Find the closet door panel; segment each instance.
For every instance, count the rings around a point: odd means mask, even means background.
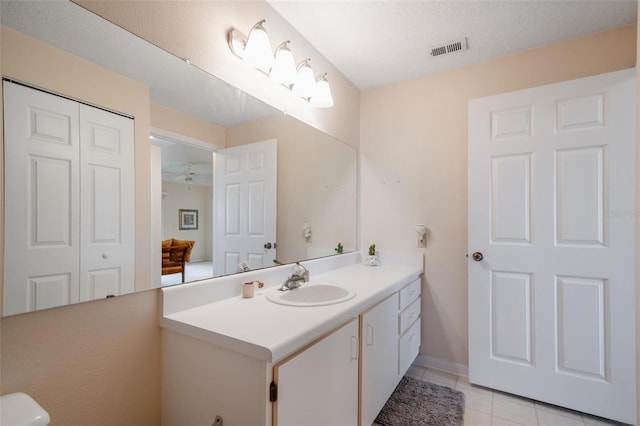
[[[134,202],[134,131],[133,120],[128,118],[85,105],[80,105],[80,123],[81,145],[80,155],[82,214],[81,261],[81,277],[80,300],[88,300],[134,292],[135,233],[134,228],[135,213]]]
[[[78,163],[79,155],[78,108],[77,103],[13,83],[4,82],[5,218],[5,249],[3,315],[10,315],[77,302],[79,294],[79,174]]]

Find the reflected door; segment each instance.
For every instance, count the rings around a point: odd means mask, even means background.
[[[215,156],[214,187],[214,275],[223,275],[237,272],[242,261],[250,270],[273,266],[276,253],[276,204],[277,174],[277,140],[269,140],[217,151]]]
[[[9,315],[47,308],[134,291],[134,256],[133,161],[133,124],[132,120],[66,99],[5,81],[4,88],[5,161],[5,254],[3,315]],[[120,157],[115,162],[110,157]]]
[[[473,383],[628,423],[636,421],[634,269],[635,83],[635,70],[626,70],[472,101],[469,107],[469,379]]]

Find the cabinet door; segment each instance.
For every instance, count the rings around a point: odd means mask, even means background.
[[[278,387],[278,396],[274,408],[274,425],[281,426],[327,426],[352,426],[357,424],[358,412],[358,320],[354,319],[348,323],[308,348],[278,366],[274,367],[274,379]]]
[[[394,294],[361,316],[362,324],[362,345],[361,405],[362,409],[361,416],[361,426],[367,426],[371,425],[400,380],[398,373],[398,292]]]

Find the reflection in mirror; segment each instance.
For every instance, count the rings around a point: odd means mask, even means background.
[[[143,217],[136,211],[136,226],[152,224],[152,253],[127,259],[138,270],[152,267],[139,263],[152,257],[154,270],[161,268],[161,240],[195,241],[187,267],[187,282],[189,266],[209,262],[205,269],[212,270],[215,244],[214,202],[213,186],[201,182],[215,173],[203,164],[211,161],[212,153],[218,150],[272,139],[277,141],[277,207],[275,260],[286,263],[332,254],[339,242],[349,251],[356,247],[356,153],[353,148],[282,113],[70,2],[32,1],[2,1],[2,75],[8,78],[135,118],[135,180],[136,196],[163,199],[151,213],[162,217]],[[154,280],[135,280],[135,291],[158,287],[174,275],[158,273]],[[191,221],[182,230],[179,210],[197,210],[197,230]],[[157,159],[148,137],[156,133],[166,140]],[[192,192],[203,192],[198,202],[181,201],[182,191],[190,186]],[[183,147],[205,149],[196,155],[180,157],[177,152]],[[150,169],[154,172],[150,187],[140,186],[149,179],[138,175]],[[5,250],[21,242],[8,240],[5,232]],[[166,284],[183,281],[179,273],[175,281],[168,280]],[[194,220],[196,216],[188,212],[185,220]],[[8,309],[4,300],[4,312],[23,312]],[[144,246],[146,242],[137,240],[135,245]],[[160,224],[153,229],[154,220]],[[13,189],[5,187],[5,194]],[[85,300],[104,296],[96,295]]]

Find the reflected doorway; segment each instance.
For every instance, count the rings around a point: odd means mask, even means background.
[[[156,286],[165,286],[209,278],[213,276],[213,155],[214,146],[208,150],[174,138],[153,134],[153,145],[159,148],[161,182],[160,221],[157,227],[160,231],[162,244],[162,257],[160,281]],[[188,245],[184,255],[166,247]]]

